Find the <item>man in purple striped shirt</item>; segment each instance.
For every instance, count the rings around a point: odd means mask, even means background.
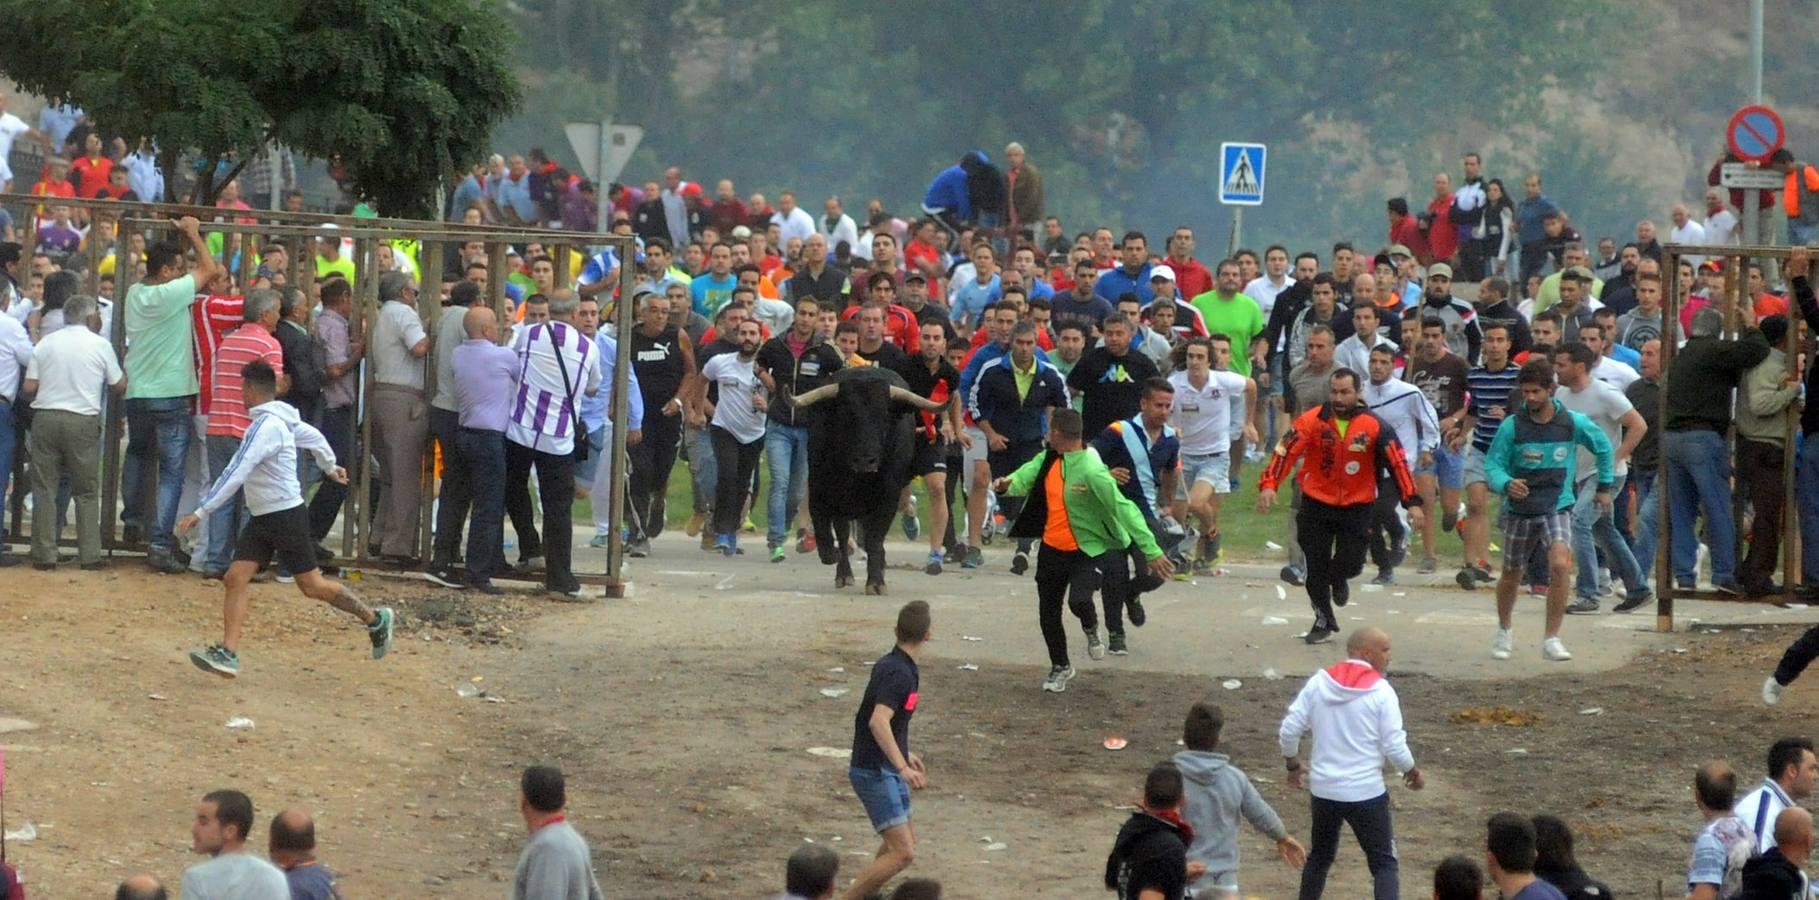
[[[502,551],[505,486],[507,469],[505,432],[520,377],[519,357],[512,349],[497,344],[499,329],[495,312],[484,306],[472,306],[462,315],[466,339],[453,352],[453,382],[458,411],[458,425],[450,467],[461,467],[470,487],[471,516],[466,557],[466,585],[486,594],[502,593],[489,579],[507,569]],[[441,576],[443,583],[460,584],[451,565],[432,571],[432,577]]]
[[[579,301],[573,290],[557,290],[549,299],[550,321],[529,328],[518,354],[519,377],[506,427],[507,493],[525,489],[533,465],[537,472],[544,527],[541,543],[544,551],[546,589],[573,600],[590,599],[570,572],[572,545],[572,504],[574,497],[575,453],[581,397],[597,393],[602,377],[597,346],[572,323]],[[529,545],[540,543],[535,533],[518,536],[521,543]]]

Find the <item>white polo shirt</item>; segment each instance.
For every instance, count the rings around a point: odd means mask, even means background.
[[[53,410],[93,416],[101,412],[104,387],[118,384],[124,377],[111,344],[85,327],[66,327],[41,340],[34,349],[25,377],[38,382],[38,390],[32,405],[33,410]]]

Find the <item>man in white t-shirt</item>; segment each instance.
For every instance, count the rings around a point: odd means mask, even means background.
[[[1621,394],[1633,383],[1640,378],[1640,374],[1628,364],[1607,355],[1607,339],[1601,325],[1587,322],[1579,327],[1579,340],[1597,355],[1597,359],[1589,372],[1590,378],[1608,385]]]
[[[1177,504],[1183,500],[1201,525],[1198,552],[1193,567],[1195,574],[1210,574],[1219,553],[1218,516],[1224,495],[1230,492],[1230,439],[1234,399],[1254,400],[1255,384],[1248,377],[1235,372],[1212,369],[1214,348],[1210,339],[1194,338],[1184,346],[1186,368],[1169,376],[1168,381],[1176,389],[1169,421],[1180,441],[1181,476]],[[1243,425],[1245,439],[1255,442],[1255,430],[1248,422]]]
[[[98,494],[104,384],[122,393],[127,383],[111,344],[96,333],[100,323],[93,297],[78,295],[67,300],[63,310],[70,325],[39,341],[27,365],[22,393],[35,394],[32,404],[34,415],[30,438],[33,509],[33,569],[54,570],[57,559],[57,492],[61,477],[70,478],[78,531],[78,559],[83,570],[98,570],[108,567],[101,554]]]
[[[1271,245],[1264,253],[1264,273],[1253,279],[1243,288],[1243,293],[1256,300],[1266,318],[1271,314],[1277,296],[1296,284],[1296,280],[1288,275],[1289,257],[1286,248],[1280,245]]]
[[[192,852],[210,855],[210,860],[190,867],[183,875],[181,893],[185,900],[271,900],[290,897],[290,890],[283,872],[271,863],[247,852],[245,844],[255,821],[251,799],[242,792],[230,789],[214,791],[204,796],[198,807],[192,830]]]
[[[11,191],[14,175],[8,161],[15,139],[22,134],[28,135],[50,144],[48,136],[6,110],[6,101],[4,96],[0,96],[0,191]]]
[[[763,337],[759,322],[748,319],[739,323],[737,334],[738,353],[722,353],[709,360],[702,369],[699,403],[709,404],[704,395],[707,384],[718,387],[718,401],[712,401],[709,432],[716,461],[717,480],[714,507],[715,547],[728,557],[738,553],[737,540],[747,496],[763,445],[766,429],[767,387],[755,365],[755,358]]]
[[[1613,579],[1622,581],[1627,591],[1623,606],[1626,612],[1645,602],[1650,592],[1645,578],[1627,542],[1616,529],[1611,508],[1600,508],[1596,502],[1596,468],[1589,452],[1581,448],[1573,514],[1573,553],[1578,572],[1576,587],[1577,598],[1567,609],[1567,613],[1594,614],[1599,610],[1598,558],[1595,550],[1603,550]],[[1583,414],[1603,431],[1613,448],[1614,481],[1610,496],[1620,496],[1626,479],[1630,455],[1647,431],[1647,424],[1622,391],[1592,376],[1592,368],[1614,363],[1581,342],[1558,348],[1553,352],[1559,386],[1554,396],[1569,410]]]

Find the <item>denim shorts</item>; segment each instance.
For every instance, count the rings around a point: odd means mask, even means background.
[[[1188,497],[1193,485],[1199,482],[1205,482],[1211,486],[1216,494],[1230,493],[1230,453],[1198,454],[1181,453],[1180,457],[1181,465],[1181,476],[1178,480],[1178,496],[1184,499]]]
[[[1485,467],[1486,451],[1478,449],[1468,443],[1464,449],[1463,476],[1462,481],[1464,485],[1483,483],[1488,486],[1488,478]]]
[[[876,833],[882,833],[891,828],[907,824],[910,819],[910,787],[897,771],[886,768],[865,768],[854,766],[849,768],[849,780],[866,811]]]
[[[1460,452],[1451,450],[1442,445],[1436,447],[1432,453],[1432,464],[1418,469],[1414,474],[1420,475],[1427,474],[1436,476],[1440,488],[1457,489],[1463,487],[1463,470]]]

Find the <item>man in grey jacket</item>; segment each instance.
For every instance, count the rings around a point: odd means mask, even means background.
[[[592,870],[590,854],[586,842],[567,821],[564,777],[559,769],[547,766],[532,766],[525,769],[521,782],[520,811],[532,836],[519,857],[514,875],[512,900],[603,900],[603,895]]]
[[[1240,897],[1237,875],[1240,861],[1237,840],[1239,815],[1274,842],[1285,861],[1298,868],[1306,862],[1306,849],[1287,831],[1277,813],[1260,795],[1244,772],[1232,765],[1228,754],[1215,752],[1224,723],[1221,707],[1199,702],[1190,707],[1185,723],[1183,744],[1188,748],[1172,757],[1184,780],[1183,816],[1193,828],[1193,840],[1188,849],[1188,861],[1204,864],[1207,874],[1193,883],[1191,897],[1234,900]]]

